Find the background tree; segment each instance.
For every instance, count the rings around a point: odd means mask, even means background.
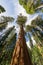
[[[35,41],[36,39],[36,43],[37,43],[43,46],[42,42],[43,43],[42,39],[43,41],[43,25],[42,27],[43,19],[39,16],[31,22],[31,25],[26,26],[26,30],[31,33],[32,33],[32,34],[34,38]]]
[[[26,11],[28,14],[33,14],[36,13],[38,11],[38,12],[43,9],[43,3],[42,0],[28,0],[26,1],[26,0],[19,0],[19,2],[20,4],[23,5],[24,8],[25,8]],[[40,19],[40,23],[39,22],[36,22],[37,23],[31,26],[27,26],[29,28],[28,31],[29,31],[29,29],[31,30],[32,27],[32,31],[34,29],[36,31],[36,28],[38,29],[38,28],[40,28],[40,27],[43,28],[43,26],[40,24],[42,19],[40,17],[37,18],[36,20],[38,21]],[[36,35],[36,39],[37,39],[37,35],[36,34],[38,33],[33,32]],[[41,45],[40,39],[38,39]],[[40,32],[40,31],[37,31]],[[37,24],[37,26],[36,25]],[[32,39],[30,38],[30,39]],[[31,40],[31,41],[33,41]],[[37,19],[38,19],[38,20]],[[34,22],[33,22],[34,23]],[[39,25],[39,26],[38,26]],[[36,27],[36,28],[35,28]],[[35,29],[34,28],[35,28]]]
[[[5,8],[4,10],[3,6],[0,5],[0,13],[5,12]]]
[[[10,28],[5,32],[3,33],[0,39],[0,64],[4,65],[8,64],[9,65],[11,60],[12,53],[15,45],[16,40],[16,36],[15,29],[16,28],[12,27]],[[3,37],[3,35],[4,35],[4,36]],[[5,60],[6,60],[6,61],[5,62]]]
[[[38,17],[34,19],[31,23],[31,25],[27,25],[26,28],[26,30],[29,34],[29,32],[33,34],[32,35],[36,43],[37,44],[33,45],[34,46],[30,48],[32,48],[31,50],[32,54],[31,52],[32,56],[31,55],[32,59],[33,65],[43,65],[43,60],[42,62],[43,56],[43,51],[42,53],[43,43],[42,45],[43,41],[43,25],[42,27],[43,20],[39,15]],[[32,44],[31,41],[30,44]],[[29,38],[31,38],[30,36]],[[40,52],[41,50],[41,54]],[[35,57],[36,57],[36,58],[35,59]]]
[[[3,65],[10,64],[11,56],[15,45],[16,39],[15,27],[13,26],[7,29],[6,27],[9,21],[10,22],[14,21],[14,18],[13,17],[1,16],[2,20],[1,18],[0,27],[0,33],[2,31],[2,34],[0,36],[0,64]],[[4,29],[6,31],[3,32]]]
[[[13,22],[14,20],[14,18],[12,17],[5,16],[1,16],[0,19],[0,31],[6,28],[6,27],[8,23],[9,22]]]
[[[9,65],[11,60],[11,56],[15,45],[16,39],[15,27],[13,26],[7,29],[6,27],[9,21],[10,22],[14,21],[14,18],[12,17],[4,16],[0,16],[0,33],[1,31],[0,38],[0,65]],[[0,7],[0,13],[3,12],[5,12],[5,10],[1,5]],[[4,32],[2,31],[5,30]]]
[[[28,14],[32,14],[36,12],[38,9],[38,12],[41,8],[41,12],[43,7],[40,6],[43,6],[42,2],[43,4],[42,0],[19,0],[19,4],[20,2],[21,6],[22,4]]]
[[[43,55],[42,57],[43,52],[42,51],[42,47],[39,49],[36,44],[32,49],[32,61],[33,65],[43,65],[43,60],[42,62],[43,59]],[[40,51],[41,51],[41,52],[40,53]]]

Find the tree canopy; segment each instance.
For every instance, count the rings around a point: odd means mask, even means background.
[[[27,17],[22,15],[23,14],[18,15],[17,22],[16,20],[17,24],[22,25],[24,25],[27,19]]]
[[[1,16],[0,19],[0,30],[1,30],[5,29],[8,23],[9,22],[13,22],[14,20],[14,18],[9,16]]]
[[[35,13],[38,9],[41,9],[41,11],[43,7],[41,7],[39,6],[43,6],[42,1],[43,0],[19,0],[19,4],[20,2],[21,6],[22,4],[25,9],[27,13],[31,14]]]
[[[7,11],[3,8],[4,7],[0,5],[0,13]]]

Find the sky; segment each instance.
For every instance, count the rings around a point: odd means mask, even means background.
[[[6,12],[0,15],[2,15],[13,16],[15,19],[19,13],[23,13],[22,14],[27,16],[29,19],[33,18],[33,14],[31,17],[30,15],[26,13],[25,9],[19,4],[18,0],[0,0],[0,5],[1,5],[5,8]],[[35,15],[36,17],[36,14]]]
[[[25,24],[28,25],[26,24],[31,24],[31,20],[32,20],[38,16],[38,14],[35,14],[31,15],[27,14],[24,8],[22,8],[24,7],[20,5],[18,0],[0,0],[0,5],[1,5],[5,8],[6,12],[1,14],[2,15],[11,16],[15,18],[16,21],[17,15],[19,15],[21,13],[26,16],[27,16],[27,21],[29,21]],[[40,13],[39,12],[39,14],[40,14]],[[15,24],[15,23],[14,22],[14,24]]]
[[[6,15],[9,16],[7,15],[12,16],[14,15],[14,5],[12,0],[0,0],[0,5],[1,5],[5,8],[6,12],[1,15]]]
[[[26,25],[30,25],[31,24],[31,20],[32,20],[37,17],[40,13],[38,14],[34,13],[36,14],[31,15],[27,14],[25,9],[23,8],[24,7],[19,4],[19,0],[0,0],[0,5],[1,5],[5,8],[6,12],[2,13],[1,14],[1,15],[10,16],[14,17],[15,19],[13,23],[8,23],[8,24],[7,28],[13,26],[14,24],[16,28],[19,33],[18,28],[18,27],[16,23],[15,22],[17,18],[17,16],[21,13],[26,16],[27,16],[27,20]],[[41,12],[41,14],[42,14],[42,13]]]
[[[14,17],[15,19],[13,23],[10,23],[10,26],[8,22],[8,24],[7,28],[8,27],[15,25],[16,27],[17,28],[17,24],[15,22],[17,18],[17,14],[18,15],[21,13],[26,16],[27,16],[27,21],[29,21],[29,22],[26,23],[26,25],[31,23],[30,20],[34,19],[37,15],[35,13],[35,17],[34,15],[30,16],[30,15],[26,13],[25,9],[20,5],[18,0],[0,0],[0,5],[1,5],[5,8],[6,12],[2,13],[1,14],[1,15],[10,16]],[[19,29],[17,29],[17,30],[18,30]]]
[[[27,20],[26,25],[27,25],[31,24],[31,20],[32,20],[38,16],[40,14],[41,15],[43,13],[40,13],[36,14],[36,13],[32,15],[27,14],[24,8],[22,8],[24,7],[20,5],[18,0],[0,0],[0,5],[1,5],[5,8],[6,12],[0,14],[0,15],[11,16],[15,18],[14,22],[12,23],[8,23],[8,26],[6,27],[10,27],[14,25],[16,26],[17,32],[19,32],[17,26],[17,24],[15,22],[17,18],[17,16],[21,13],[26,16],[27,16]],[[27,44],[29,42],[28,40]]]

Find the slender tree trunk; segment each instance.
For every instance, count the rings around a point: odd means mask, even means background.
[[[32,65],[32,63],[28,52],[25,39],[24,35],[24,31],[23,26],[20,26],[20,31],[17,42],[16,43],[15,50],[14,48],[13,56],[11,62],[11,64],[9,65]]]
[[[30,34],[28,32],[28,35],[30,43],[30,47],[33,48],[33,44]]]

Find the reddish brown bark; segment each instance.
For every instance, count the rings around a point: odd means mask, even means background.
[[[15,50],[14,48],[13,56],[11,62],[11,64],[9,65],[32,65],[32,62],[31,62],[29,54],[27,48],[25,39],[24,34],[23,26],[21,26],[20,29],[20,31],[18,39],[16,43]]]

